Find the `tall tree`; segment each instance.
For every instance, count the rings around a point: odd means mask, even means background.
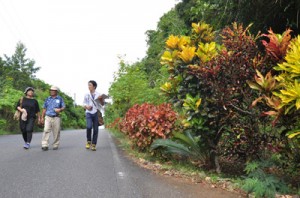
[[[5,75],[4,71],[5,73],[4,68],[5,70],[4,65],[5,63],[1,57],[0,58],[0,90],[4,90],[3,89],[5,82],[5,77],[4,73]],[[0,96],[1,98],[2,91],[0,91]]]
[[[35,67],[35,61],[32,59],[26,58],[26,53],[27,49],[23,43],[19,42],[16,47],[15,52],[10,58],[6,54],[5,56],[6,60],[5,67],[5,72],[6,76],[14,79],[13,83],[13,87],[16,89],[24,89],[24,87],[31,85],[31,79],[35,79],[35,73],[40,69],[39,67]]]

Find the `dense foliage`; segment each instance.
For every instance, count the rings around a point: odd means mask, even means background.
[[[253,27],[253,32],[259,32],[257,31],[267,32],[271,26],[275,32],[283,32],[288,27],[292,28],[297,35],[299,32],[299,19],[300,3],[296,0],[271,0],[267,1],[263,0],[241,0],[237,1],[211,0],[184,0],[175,7],[181,19],[183,19],[188,26],[193,22],[204,21],[212,25],[215,29],[219,30],[228,25],[234,22],[245,24],[249,24],[254,22]]]
[[[16,47],[15,53],[10,57],[6,55],[2,59],[0,56],[0,126],[0,131],[5,131],[9,133],[18,132],[19,130],[19,125],[13,120],[13,116],[16,106],[18,100],[24,95],[23,91],[24,91],[26,87],[31,86],[35,88],[35,96],[39,103],[41,110],[44,101],[49,95],[49,91],[50,85],[40,80],[35,78],[35,74],[40,68],[35,66],[35,61],[26,57],[26,48],[24,44],[18,43]],[[83,111],[81,107],[75,107],[73,99],[61,91],[59,94],[63,97],[67,107],[65,111],[62,114],[62,128],[83,128],[85,125],[84,115]],[[35,131],[42,131],[42,127],[41,129],[37,125]]]
[[[120,59],[120,68],[117,73],[108,93],[114,102],[106,107],[105,120],[108,127],[116,128],[129,136],[135,147],[142,151],[159,150],[168,158],[187,159],[198,165],[221,172],[222,163],[226,161],[233,165],[237,162],[244,164],[246,178],[242,189],[257,196],[274,196],[276,192],[286,193],[286,181],[299,188],[300,140],[300,69],[300,51],[299,22],[300,2],[295,0],[286,1],[280,0],[252,0],[227,1],[215,0],[183,0],[161,18],[155,30],[146,31],[148,48],[145,58],[133,64],[127,64],[125,60]],[[26,49],[23,43],[18,43],[15,55],[0,57],[0,130],[16,131],[17,127],[11,118],[17,101],[25,87],[32,86],[36,88],[36,95],[40,105],[48,95],[49,85],[35,78],[35,74],[38,70],[34,61],[25,57]],[[83,113],[81,109],[73,106],[73,100],[61,92],[69,108],[63,113],[63,127],[84,127]]]
[[[139,87],[127,89],[127,82],[124,88],[125,92],[120,88],[110,94],[113,98],[124,95],[131,97],[140,96],[144,101],[157,104],[164,102],[171,102],[179,115],[178,120],[180,127],[170,135],[169,139],[156,139],[150,148],[164,150],[169,158],[180,155],[206,167],[214,168],[220,173],[223,162],[249,164],[253,161],[273,161],[267,165],[273,167],[264,167],[265,174],[258,178],[248,171],[248,179],[244,187],[250,192],[254,192],[259,196],[268,196],[278,192],[284,192],[285,183],[273,178],[280,177],[297,186],[299,179],[300,140],[299,111],[300,107],[299,90],[299,37],[293,38],[299,33],[299,22],[298,18],[300,7],[298,1],[243,1],[195,0],[183,0],[173,9],[162,17],[156,29],[147,31],[149,46],[146,57],[140,62],[128,66],[126,73],[120,78],[113,83],[112,87],[121,82],[119,79],[138,78],[137,75],[133,76],[129,70],[138,68],[147,89]],[[118,108],[117,104],[109,110],[119,113],[109,121],[116,127],[121,123],[127,110],[134,105],[143,103],[124,100],[118,105],[129,105],[124,108]],[[161,101],[153,100],[139,94],[146,93],[148,88],[155,88],[155,95],[161,98]],[[264,191],[257,185],[261,183],[265,183],[269,191]],[[162,99],[158,87],[165,93]],[[131,117],[131,121],[138,118]]]

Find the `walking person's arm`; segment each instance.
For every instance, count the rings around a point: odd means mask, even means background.
[[[41,123],[41,117],[39,105],[38,101],[36,99],[35,106],[35,110],[36,116],[38,120],[38,122],[37,122],[39,126]]]
[[[44,123],[44,121],[46,110],[47,109],[43,108],[42,113],[41,120],[40,118],[41,121],[42,126]]]
[[[25,109],[23,108],[22,107],[23,98],[22,98],[18,101],[17,106],[17,108],[16,109],[22,113],[23,113]]]
[[[58,114],[64,110],[65,108],[66,107],[62,107],[60,108],[56,108],[54,109],[57,114],[58,112]]]
[[[38,120],[38,124],[41,124],[41,116],[40,112],[38,112],[36,113]]]

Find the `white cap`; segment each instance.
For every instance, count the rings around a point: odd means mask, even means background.
[[[51,90],[59,91],[59,88],[56,86],[51,86],[50,89]]]

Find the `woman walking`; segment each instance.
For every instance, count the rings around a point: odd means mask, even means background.
[[[23,147],[25,148],[23,149],[29,149],[32,138],[32,136],[34,125],[36,118],[38,118],[38,123],[40,123],[41,119],[40,114],[40,110],[39,105],[37,100],[33,98],[34,96],[34,89],[31,87],[27,87],[24,92],[25,96],[26,97],[23,97],[18,101],[16,109],[21,112],[20,123],[20,128],[25,143]]]
[[[98,101],[102,100],[102,97],[100,93],[96,92],[97,84],[95,81],[91,80],[88,82],[88,86],[89,92],[85,95],[83,105],[85,109],[86,119],[86,128],[87,126],[86,132],[87,140],[86,145],[86,149],[90,149],[90,147],[92,151],[96,151],[96,147],[98,136],[98,126],[99,126],[97,113],[97,109],[100,109],[101,107]],[[93,130],[93,136],[92,133],[92,128]]]

